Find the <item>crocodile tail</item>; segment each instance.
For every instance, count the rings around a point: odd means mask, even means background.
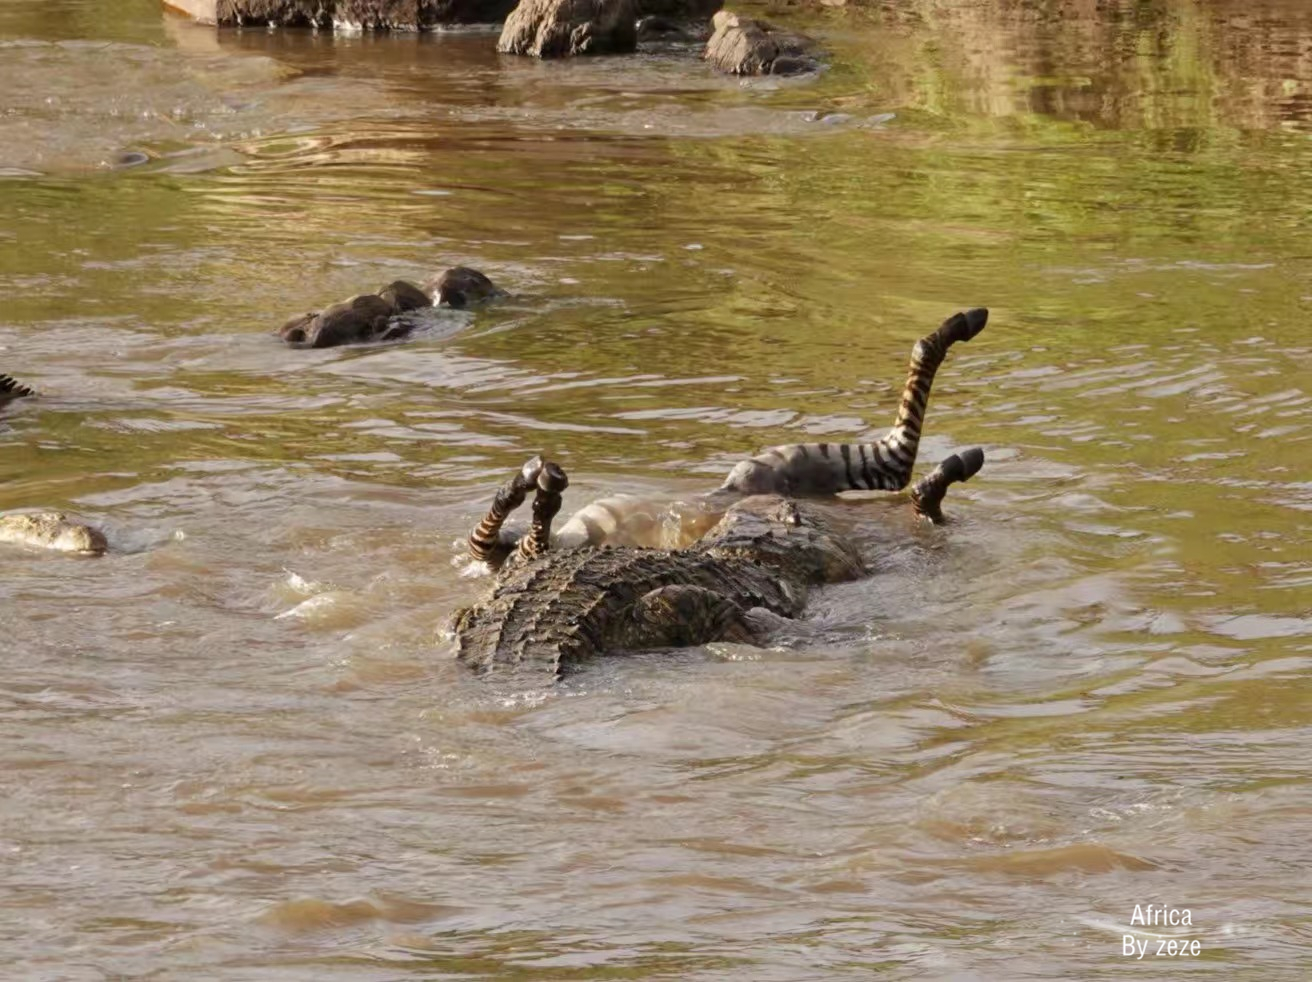
[[[36,396],[37,392],[32,388],[21,383],[9,375],[0,374],[0,403],[21,397]]]
[[[937,330],[918,340],[912,350],[908,374],[893,427],[883,438],[872,443],[811,443],[776,446],[734,466],[721,488],[742,493],[829,494],[849,490],[899,490],[907,486],[915,462],[925,414],[934,377],[952,344],[974,338],[987,324],[988,311],[981,307],[951,316]]]

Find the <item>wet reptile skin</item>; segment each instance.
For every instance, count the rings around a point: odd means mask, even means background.
[[[826,526],[813,507],[771,494],[737,500],[713,529],[695,544],[684,550],[591,547],[549,552],[532,559],[507,564],[486,601],[455,613],[452,625],[460,659],[475,668],[534,667],[554,673],[568,663],[608,651],[696,645],[715,640],[754,640],[758,633],[747,614],[755,607],[789,618],[802,613],[810,586],[858,578],[867,570],[852,546]]]

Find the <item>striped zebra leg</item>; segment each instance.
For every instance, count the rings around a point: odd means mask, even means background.
[[[946,521],[940,507],[949,485],[966,481],[979,471],[984,462],[984,451],[979,448],[972,448],[959,454],[954,454],[945,459],[928,475],[916,482],[910,493],[916,511],[938,525]]]
[[[568,477],[558,465],[548,462],[542,467],[537,479],[537,490],[533,504],[533,517],[528,534],[519,540],[518,555],[525,559],[531,559],[549,550],[550,546],[551,523],[562,506],[562,493],[568,486]]]
[[[800,495],[831,494],[846,490],[902,490],[910,481],[932,383],[949,347],[959,341],[968,341],[983,330],[988,320],[988,310],[979,307],[950,317],[937,330],[920,339],[913,348],[908,375],[893,428],[879,441],[869,444],[795,444],[775,447],[734,466],[721,488],[746,494],[773,493]]]
[[[486,562],[494,569],[499,568],[515,547],[518,537],[502,533],[502,526],[509,515],[522,504],[529,490],[536,486],[545,464],[540,456],[535,456],[524,464],[522,468],[499,488],[487,513],[468,538],[469,550],[474,559]]]
[[[37,395],[36,391],[8,375],[0,374],[0,403],[18,398]]]

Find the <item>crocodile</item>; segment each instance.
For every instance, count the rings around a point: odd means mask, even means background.
[[[107,550],[107,542],[103,532],[92,526],[77,522],[58,512],[19,512],[0,515],[0,543],[9,543],[90,556],[102,555]],[[37,397],[37,391],[6,374],[0,374],[0,406],[18,398]]]
[[[0,405],[19,398],[34,396],[37,394],[35,390],[6,374],[0,374]]]
[[[493,298],[501,293],[486,275],[469,267],[458,266],[447,269],[431,278],[421,287],[404,280],[396,280],[372,294],[358,295],[319,311],[307,312],[289,319],[278,331],[280,338],[292,348],[323,348],[355,343],[397,340],[409,334],[415,324],[397,316],[424,307],[444,305],[459,309]]]
[[[26,512],[0,515],[0,542],[89,556],[100,556],[108,549],[106,537],[98,528],[71,520],[60,512]]]
[[[469,536],[469,552],[497,572],[489,594],[479,603],[455,612],[449,624],[459,660],[482,673],[544,671],[552,678],[579,661],[610,651],[692,646],[723,640],[757,643],[781,619],[801,616],[811,587],[864,577],[870,570],[848,537],[831,527],[821,510],[808,499],[849,490],[909,490],[915,511],[936,524],[945,521],[941,504],[949,486],[972,478],[984,464],[984,451],[975,447],[950,456],[912,486],[910,481],[931,384],[951,344],[975,338],[987,323],[988,311],[979,308],[956,314],[915,344],[895,424],[886,436],[872,444],[795,444],[772,448],[735,465],[720,487],[704,497],[705,505],[722,517],[690,546],[672,549],[612,544],[624,518],[620,499],[604,499],[583,508],[553,537],[551,527],[569,480],[560,465],[534,456],[497,491],[489,511]],[[533,493],[530,528],[519,538],[503,528],[506,518]]]

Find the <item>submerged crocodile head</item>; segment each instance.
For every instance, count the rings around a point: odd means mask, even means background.
[[[866,568],[847,539],[830,528],[815,506],[772,494],[734,500],[718,523],[699,541],[682,550],[592,547],[557,550],[506,564],[484,601],[456,613],[450,625],[461,661],[484,669],[535,665],[554,673],[565,663],[609,651],[698,645],[717,640],[751,640],[757,633],[748,612],[761,608],[789,618],[801,613],[810,585],[859,578]]]
[[[103,532],[92,526],[71,520],[61,512],[38,512],[34,513],[17,513],[0,516],[0,541],[86,556],[99,556],[106,552],[108,545]]]
[[[734,502],[726,511],[722,519],[691,547],[723,559],[754,563],[772,570],[784,580],[812,584],[839,582],[863,576],[866,568],[859,555],[846,538],[834,530],[818,507],[810,502],[794,500],[778,495],[769,494],[751,496]]]

